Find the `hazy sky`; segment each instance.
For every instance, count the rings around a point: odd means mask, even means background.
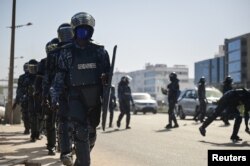
[[[176,64],[181,64],[189,66],[189,77],[194,78],[194,62],[210,58],[218,51],[218,46],[224,43],[224,38],[230,38],[250,32],[250,0],[17,0],[16,13],[16,25],[32,22],[33,25],[16,29],[15,56],[18,57],[23,56],[24,58],[15,60],[15,78],[23,72],[22,67],[24,63],[33,58],[39,60],[46,56],[45,51],[45,44],[57,35],[56,31],[59,25],[65,22],[70,22],[71,17],[78,12],[87,12],[94,16],[96,20],[96,25],[93,39],[103,44],[111,56],[113,45],[118,44],[116,67],[118,70],[127,72],[142,69],[148,61],[153,64],[160,63],[166,64],[170,67]],[[8,77],[11,30],[6,26],[11,26],[12,0],[0,0],[0,79]]]

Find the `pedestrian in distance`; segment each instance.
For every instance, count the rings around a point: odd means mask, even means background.
[[[118,85],[118,93],[119,103],[120,113],[117,122],[117,126],[119,129],[121,125],[121,121],[124,115],[126,115],[126,129],[131,129],[130,124],[131,113],[130,115],[131,108],[130,110],[131,104],[130,104],[131,102],[133,107],[134,105],[134,103],[131,91],[129,84],[131,77],[127,76],[123,76],[120,81]]]
[[[175,106],[177,102],[179,95],[180,95],[179,80],[177,77],[177,74],[174,72],[173,72],[169,74],[170,84],[167,85],[167,89],[161,88],[163,94],[168,95],[168,99],[169,109],[168,108],[169,121],[167,125],[164,127],[167,129],[174,128],[178,128],[179,126],[177,122],[177,121],[174,110],[175,110]],[[174,126],[173,127],[172,122],[174,122]]]
[[[206,111],[206,105],[207,101],[206,96],[206,89],[205,91],[206,85],[206,81],[204,76],[202,76],[199,81],[198,84],[198,94],[199,104],[199,108],[194,116],[193,120],[194,119],[196,121],[200,120],[200,122],[203,122],[205,117]]]

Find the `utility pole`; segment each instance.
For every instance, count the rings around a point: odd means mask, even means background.
[[[6,113],[8,117],[6,119],[6,123],[14,124],[13,123],[13,113],[12,109],[13,99],[13,82],[14,64],[14,60],[15,36],[15,27],[16,11],[16,0],[13,0],[12,13],[12,18],[11,35],[11,39],[10,56],[9,70],[8,87],[8,92],[7,109],[7,113]]]

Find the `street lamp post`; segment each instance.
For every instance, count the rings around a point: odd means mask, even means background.
[[[17,25],[17,27],[15,22],[16,16],[16,0],[13,0],[12,13],[12,26],[7,28],[11,28],[11,38],[10,55],[9,71],[8,88],[8,94],[7,107],[5,119],[7,124],[8,123],[13,124],[13,113],[12,109],[13,99],[13,84],[14,66],[14,59],[15,37],[15,29],[24,26],[28,26],[32,25],[32,23],[28,23],[24,25]]]
[[[6,123],[14,124],[13,123],[13,115],[12,111],[13,91],[13,82],[14,64],[14,54],[15,36],[15,26],[16,8],[16,0],[13,0],[12,14],[12,18],[11,35],[11,39],[10,56],[9,72],[8,85],[8,92],[7,113],[7,117],[9,114],[9,118],[7,120],[6,118]]]

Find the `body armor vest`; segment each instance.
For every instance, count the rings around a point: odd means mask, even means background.
[[[72,66],[69,71],[70,75],[70,85],[73,86],[79,86],[92,85],[96,85],[100,83],[100,79],[98,59],[97,54],[91,47],[87,47],[84,49],[73,47],[72,50]]]

